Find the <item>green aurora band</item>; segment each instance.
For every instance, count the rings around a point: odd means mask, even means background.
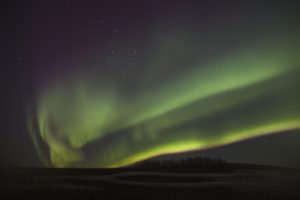
[[[83,73],[75,71],[72,77],[60,77],[39,93],[36,109],[35,119],[29,122],[31,135],[41,157],[47,166],[62,167],[114,167],[125,166],[141,160],[162,154],[204,149],[227,144],[251,138],[300,128],[300,63],[298,37],[291,37],[286,40],[279,38],[272,38],[268,41],[258,42],[245,52],[238,49],[231,51],[231,55],[224,55],[206,63],[200,62],[188,67],[188,70],[176,74],[168,80],[153,84],[144,84],[143,79],[139,79],[137,88],[129,95],[124,94],[119,84],[112,82],[108,83],[89,72]],[[47,148],[43,148],[41,144],[46,144]]]

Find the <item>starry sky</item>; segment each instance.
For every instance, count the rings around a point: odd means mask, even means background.
[[[4,166],[92,167],[119,167],[157,156],[166,155],[173,158],[195,155],[205,155],[222,158],[235,162],[245,162],[300,167],[299,155],[300,145],[300,22],[300,4],[296,1],[216,1],[79,1],[61,0],[63,1],[19,2],[2,5],[1,23],[3,30],[1,39],[3,44],[2,79],[1,117],[2,121],[0,164]]]

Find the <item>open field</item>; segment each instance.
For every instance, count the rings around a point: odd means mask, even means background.
[[[168,167],[101,169],[47,169],[27,168],[1,169],[1,195],[9,199],[74,199],[164,199],[265,199],[300,199],[300,171],[296,170],[274,167],[240,164],[223,164],[184,167]]]

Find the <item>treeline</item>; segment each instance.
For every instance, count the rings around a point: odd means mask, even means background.
[[[162,160],[155,159],[147,160],[133,164],[132,166],[135,167],[148,167],[167,166],[188,166],[205,165],[218,164],[222,164],[226,163],[226,161],[222,159],[218,158],[200,157],[198,155],[197,157],[193,157],[178,159],[160,159]]]

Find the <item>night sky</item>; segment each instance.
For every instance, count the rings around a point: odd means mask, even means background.
[[[12,2],[1,5],[1,109],[0,166],[117,167],[165,154],[173,158],[198,155],[222,158],[229,161],[300,167],[300,3],[296,1],[216,1],[80,1],[62,0],[58,1],[42,1]]]

